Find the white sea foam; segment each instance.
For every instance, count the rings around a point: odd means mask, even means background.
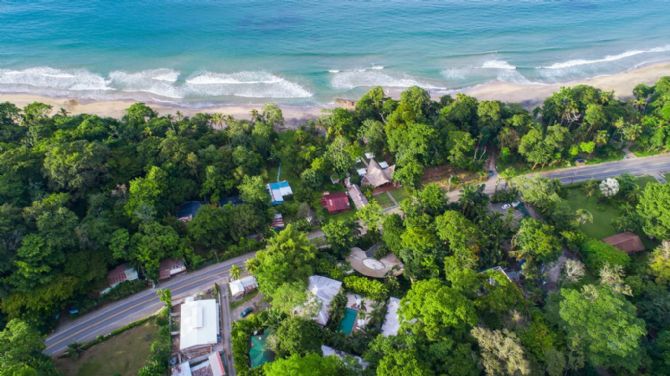
[[[486,61],[482,64],[481,68],[486,69],[493,69],[512,70],[516,70],[516,67],[508,62],[503,60],[497,60],[493,59],[495,60],[490,60]]]
[[[624,59],[643,54],[655,53],[670,52],[670,45],[664,45],[666,46],[657,47],[645,50],[631,50],[615,55],[606,55],[605,57],[597,59],[576,59],[552,64],[548,66],[540,67],[542,69],[564,69],[578,66],[596,64],[610,62]]]
[[[380,71],[384,68],[379,66],[375,66],[368,69],[361,69],[339,72],[332,75],[331,86],[336,89],[345,90],[349,90],[360,87],[369,87],[380,86],[390,88],[405,88],[413,86],[419,86],[426,89],[433,90],[439,90],[445,88],[432,85],[429,83],[420,81],[410,76],[400,74],[394,75]]]
[[[331,73],[338,73],[341,71],[338,69],[329,69],[328,72]]]
[[[0,69],[0,84],[10,88],[24,86],[54,90],[73,91],[95,91],[110,90],[104,78],[98,75],[85,70],[62,70],[49,67],[35,67],[20,70]]]
[[[183,98],[183,94],[180,87],[175,86],[180,74],[179,72],[169,69],[155,69],[136,72],[113,71],[109,75],[108,85],[115,89],[126,92],[142,92],[149,93],[169,98]]]
[[[273,74],[261,71],[244,71],[246,72],[226,73],[222,73],[204,72],[187,79],[184,86],[184,90],[190,94],[205,96],[233,96],[255,98],[304,98],[311,97],[312,93],[300,85]]]

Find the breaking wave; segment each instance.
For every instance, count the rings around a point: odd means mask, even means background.
[[[419,86],[425,89],[432,90],[444,90],[444,87],[436,86],[430,83],[421,81],[413,77],[403,74],[397,74],[384,72],[384,66],[373,66],[369,68],[332,72],[331,85],[334,89],[345,90],[349,90],[357,88],[362,88],[380,86],[387,88],[406,88],[414,86]]]
[[[105,76],[81,69],[66,70],[47,67],[34,67],[20,70],[0,69],[0,92],[34,92],[48,94],[92,96],[98,98],[105,95],[117,96],[129,96],[129,93],[143,93],[171,99],[179,99],[191,96],[205,97],[210,96],[232,96],[250,98],[307,98],[312,96],[311,92],[300,85],[274,74],[262,71],[253,72],[220,73],[204,72],[180,81],[181,72],[170,69],[161,68],[135,72],[113,71]]]
[[[563,69],[586,65],[606,63],[620,60],[643,54],[670,52],[670,45],[664,45],[666,46],[657,47],[645,50],[630,50],[619,54],[611,55],[606,55],[605,57],[597,59],[576,59],[552,64],[548,66],[538,67],[541,69]]]

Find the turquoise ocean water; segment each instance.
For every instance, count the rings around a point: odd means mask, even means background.
[[[234,0],[230,1],[130,0],[24,0],[0,2],[0,92],[23,92],[97,99],[116,98],[176,102],[198,105],[220,102],[258,103],[268,100],[300,104],[325,103],[336,97],[355,97],[373,84],[397,89],[417,84],[438,92],[498,80],[517,82],[558,82],[623,71],[637,66],[670,59],[670,2],[657,0],[635,1],[522,1],[484,0],[404,1],[382,0],[354,1]]]

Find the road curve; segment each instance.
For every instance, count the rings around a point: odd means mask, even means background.
[[[71,343],[83,343],[93,340],[98,336],[107,334],[114,330],[122,327],[156,312],[163,306],[156,295],[156,289],[147,289],[124,299],[107,305],[100,309],[93,311],[57,328],[45,341],[46,348],[43,353],[52,356],[64,352]],[[177,276],[159,285],[155,288],[167,288],[171,290],[173,300],[177,301],[204,289],[211,287],[216,282],[222,281],[228,276],[228,272],[233,264],[242,266],[246,260],[254,256],[255,251],[202,269],[194,272]]]
[[[554,170],[541,173],[544,176],[559,180],[564,184],[578,183],[590,180],[601,180],[610,177],[618,176],[626,173],[637,176],[645,175],[649,175],[654,177],[665,173],[670,172],[670,154],[662,154],[653,156],[627,159],[605,163]]]

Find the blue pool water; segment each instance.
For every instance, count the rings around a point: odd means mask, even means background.
[[[339,331],[347,335],[351,334],[353,330],[355,323],[357,315],[357,310],[346,307],[344,316],[341,321],[339,327]]]
[[[664,0],[631,1],[617,0],[599,1],[411,0],[328,1],[310,0],[132,0],[10,0],[0,2],[0,92],[25,92],[93,98],[127,98],[188,103],[277,101],[308,104],[331,101],[336,96],[355,96],[374,84],[398,89],[417,84],[436,90],[465,87],[496,79],[519,82],[557,82],[622,71],[635,66],[670,59],[670,5]]]

